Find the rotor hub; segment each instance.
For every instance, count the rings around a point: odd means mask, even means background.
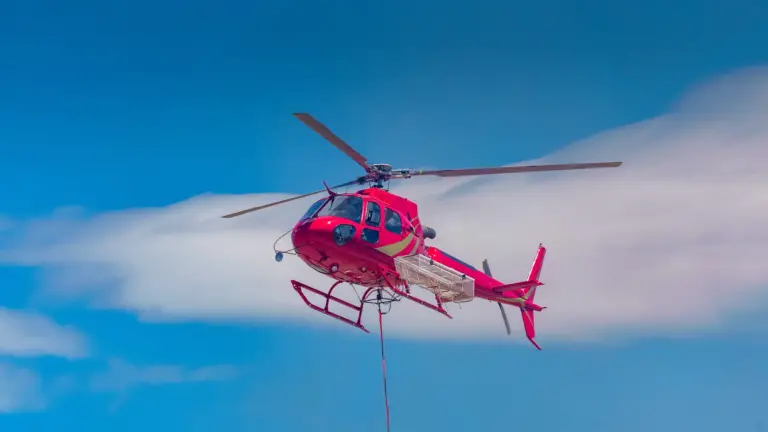
[[[392,166],[388,164],[372,164],[370,165],[369,165],[371,173],[372,172],[376,172],[381,174],[385,174],[393,172],[392,171]]]
[[[380,188],[384,188],[384,182],[388,182],[392,177],[393,173],[392,170],[392,166],[388,164],[370,164],[367,171],[367,174],[364,178],[364,182],[369,182],[375,187]]]
[[[366,176],[361,177],[358,181],[362,183],[367,182],[372,183],[376,187],[382,188],[384,182],[387,182],[394,178],[399,178],[406,179],[411,178],[411,173],[414,171],[410,169],[393,169],[390,164],[370,164],[368,168]]]

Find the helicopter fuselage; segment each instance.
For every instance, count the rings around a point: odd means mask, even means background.
[[[293,228],[292,241],[297,255],[313,269],[337,280],[363,286],[381,286],[383,282],[377,270],[379,265],[394,269],[394,257],[425,252],[424,230],[419,221],[415,203],[379,188],[370,188],[350,194],[333,194],[315,202]],[[435,232],[427,228],[428,233]]]

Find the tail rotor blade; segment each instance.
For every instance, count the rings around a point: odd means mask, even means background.
[[[484,272],[487,276],[492,277],[492,276],[488,261],[486,258],[482,263]]]
[[[505,311],[503,304],[501,302],[497,302],[505,325],[507,334],[511,336],[511,329],[508,318]],[[492,276],[488,261],[489,260],[485,259],[482,264],[484,273],[490,277]]]
[[[498,302],[497,302],[505,325],[507,334],[511,336],[511,329],[508,318],[502,303]]]

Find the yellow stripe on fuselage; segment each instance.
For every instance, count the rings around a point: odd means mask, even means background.
[[[381,252],[390,256],[394,256],[404,250],[412,240],[414,236],[413,233],[409,233],[406,237],[399,241],[394,243],[377,248],[375,249]]]
[[[525,303],[525,299],[520,297],[505,297],[497,296],[496,299],[501,302],[504,303],[511,305],[517,306],[521,306]]]
[[[419,247],[421,242],[419,238],[417,237],[416,236],[416,240],[412,249],[409,254],[410,255],[414,255],[417,251]]]

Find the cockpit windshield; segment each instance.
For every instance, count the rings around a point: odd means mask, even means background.
[[[340,195],[336,195],[318,212],[317,216],[334,216],[347,219],[357,223],[361,222],[363,206],[363,202],[362,198],[358,196]]]
[[[301,218],[300,222],[305,220],[313,216],[316,211],[322,206],[322,204],[326,202],[328,198],[324,197],[311,205]]]

